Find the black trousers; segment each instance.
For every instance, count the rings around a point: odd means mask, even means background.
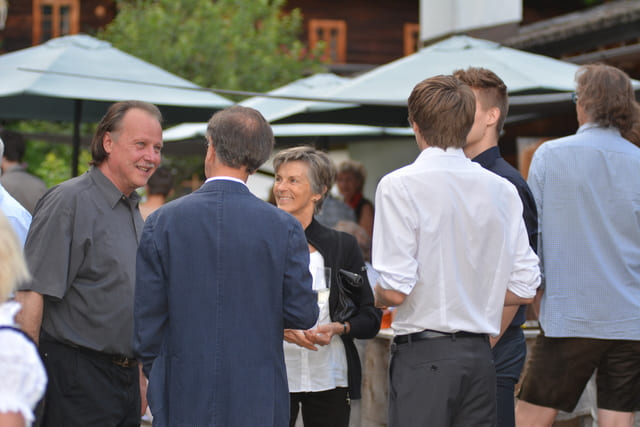
[[[443,337],[433,338],[401,344],[392,343],[390,367],[389,402],[389,427],[445,427],[449,426],[464,427],[494,427],[496,422],[496,377],[490,345],[486,336],[466,336],[462,337]]]
[[[290,409],[291,413],[290,422],[290,427],[294,427],[296,422],[300,406],[302,407],[302,413],[303,423],[305,427],[348,427],[350,414],[350,402],[347,388],[338,388],[320,392],[290,393]]]
[[[514,400],[515,386],[518,381],[523,368],[526,356],[526,341],[522,329],[518,326],[510,326],[505,332],[496,345],[492,350],[497,378],[497,427],[515,427],[514,404]]]
[[[127,367],[118,366],[104,357],[96,357],[63,344],[41,339],[40,350],[48,376],[48,381],[42,427],[76,427],[97,426],[140,427],[140,406],[139,375],[137,366]]]

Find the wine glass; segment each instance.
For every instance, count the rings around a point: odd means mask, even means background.
[[[314,276],[314,280],[313,289],[317,292],[318,302],[320,306],[324,305],[328,301],[330,289],[331,279],[331,267],[318,267]]]

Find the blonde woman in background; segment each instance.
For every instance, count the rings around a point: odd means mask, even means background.
[[[44,394],[47,380],[46,375],[35,345],[19,328],[14,322],[14,317],[20,309],[20,304],[14,301],[8,301],[9,297],[17,284],[30,278],[18,240],[6,217],[0,213],[0,427],[18,427],[30,426],[34,419],[33,409]]]

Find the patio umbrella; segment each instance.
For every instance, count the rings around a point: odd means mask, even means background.
[[[77,160],[80,142],[79,127],[81,122],[98,122],[110,104],[117,101],[134,99],[156,104],[161,110],[167,122],[178,122],[208,119],[214,111],[232,105],[231,101],[210,92],[202,90],[199,86],[113,47],[110,43],[85,35],[74,35],[54,39],[37,46],[1,55],[0,62],[0,119],[35,119],[74,122],[74,151],[72,173],[77,175]]]
[[[273,122],[292,115],[308,111],[309,107],[312,106],[314,111],[323,110],[329,110],[338,108],[342,108],[346,105],[342,103],[318,103],[311,100],[305,100],[301,99],[297,100],[278,98],[275,96],[294,96],[302,98],[306,97],[313,98],[328,96],[342,88],[353,79],[329,73],[319,73],[308,77],[300,79],[288,84],[268,92],[271,97],[257,96],[246,99],[239,104],[241,105],[254,108],[261,112],[268,122]]]
[[[575,89],[574,76],[578,66],[551,58],[509,48],[494,42],[463,36],[454,36],[422,49],[418,52],[374,69],[353,79],[335,91],[320,97],[336,101],[350,102],[359,106],[347,106],[327,112],[322,103],[308,105],[306,111],[284,118],[279,122],[311,122],[371,124],[381,126],[407,126],[407,99],[415,85],[426,78],[441,74],[450,74],[457,69],[465,69],[470,66],[488,68],[501,77],[507,85],[510,98],[511,114],[524,115],[529,118],[532,113],[539,115],[570,108],[570,93]]]
[[[266,119],[271,122],[277,122],[293,115],[315,111],[340,109],[345,107],[345,103],[316,102],[312,99],[328,96],[349,84],[352,79],[329,73],[319,73],[309,77],[303,78],[268,92],[263,96],[254,96],[241,102],[240,105],[254,108],[261,112]],[[347,137],[354,138],[369,136],[401,135],[412,134],[409,128],[389,128],[348,124],[306,123],[294,123],[292,124],[277,124],[272,126],[276,138],[317,138],[330,137],[337,141]],[[198,140],[205,135],[207,123],[183,123],[164,131],[163,137],[166,142]],[[346,104],[347,107],[355,107],[355,104]],[[300,99],[288,99],[283,97],[292,97]]]

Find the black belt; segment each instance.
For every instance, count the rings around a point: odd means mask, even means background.
[[[402,344],[409,343],[413,341],[418,341],[444,337],[448,337],[452,339],[467,337],[486,337],[486,334],[475,333],[462,331],[451,333],[442,332],[430,330],[424,330],[424,331],[403,335],[399,335],[394,337],[394,343],[398,344]]]
[[[122,354],[114,354],[106,353],[80,346],[74,344],[64,343],[47,336],[47,337],[42,336],[40,339],[49,342],[67,347],[91,357],[103,360],[124,368],[129,368],[137,366],[137,360]]]

